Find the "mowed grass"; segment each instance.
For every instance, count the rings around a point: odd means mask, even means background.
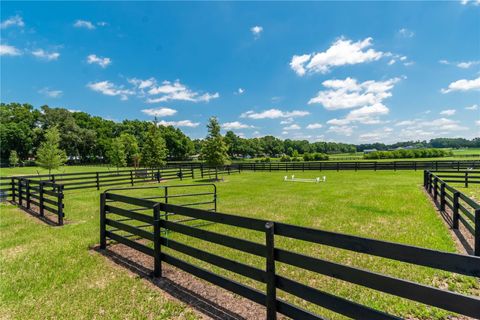
[[[167,300],[162,293],[120,267],[115,266],[90,248],[98,244],[99,228],[99,192],[95,190],[68,191],[65,198],[67,224],[62,227],[47,226],[10,205],[2,205],[0,220],[1,290],[0,313],[6,318],[122,318],[193,319],[196,315],[182,304]],[[318,172],[294,172],[297,177],[327,176],[327,182],[318,184],[282,182],[285,172],[260,173],[246,172],[225,177],[225,181],[216,183],[218,188],[218,210],[222,212],[316,228],[447,251],[455,253],[455,246],[448,231],[421,189],[422,172],[374,172],[370,171]],[[480,288],[477,280],[430,269],[313,244],[276,237],[277,246],[309,255],[468,294],[480,295]],[[413,316],[421,318],[446,318],[449,313],[340,281],[303,271],[278,263],[277,268],[279,273],[327,292],[379,309],[403,316]],[[168,237],[223,256],[264,269],[264,263],[261,259],[200,240],[170,232]],[[202,228],[241,238],[264,243],[264,234],[243,229],[214,224]],[[262,284],[190,258],[185,258],[196,264],[261,289]],[[305,308],[334,319],[344,318],[280,292],[280,296]],[[133,196],[144,196],[159,193],[154,189],[127,192]],[[180,184],[176,181],[167,184]]]

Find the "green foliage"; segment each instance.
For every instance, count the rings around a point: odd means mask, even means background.
[[[10,166],[15,167],[18,165],[19,161],[18,155],[16,151],[14,150],[13,150],[10,152],[9,161]]]
[[[140,151],[137,140],[135,136],[129,133],[124,132],[120,136],[120,140],[124,147],[124,151],[126,163],[129,165],[134,165],[139,162],[138,161],[140,158]]]
[[[321,153],[305,153],[303,156],[303,160],[306,161],[322,161],[329,160],[329,156],[325,154]]]
[[[364,155],[364,159],[391,159],[414,158],[432,158],[441,157],[452,156],[453,154],[451,150],[432,149],[397,149],[399,150],[387,151],[375,151]]]
[[[36,161],[39,166],[43,168],[48,169],[50,174],[52,169],[57,169],[67,161],[65,151],[59,148],[60,140],[60,135],[58,130],[55,126],[45,131],[45,140],[41,144],[37,151],[36,157]]]
[[[110,148],[107,152],[107,156],[111,164],[118,168],[121,167],[125,167],[127,164],[126,148],[123,140],[121,136],[112,140],[110,147]]]
[[[220,125],[215,117],[211,117],[207,126],[208,130],[208,135],[204,143],[202,150],[202,156],[205,161],[208,165],[216,167],[226,165],[230,163],[228,153],[228,147],[220,133]]]
[[[161,167],[165,165],[165,160],[167,153],[165,141],[162,137],[159,129],[155,126],[151,126],[145,138],[144,144],[141,153],[141,163],[146,167],[152,168],[156,168]]]

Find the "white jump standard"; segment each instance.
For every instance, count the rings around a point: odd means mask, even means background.
[[[313,179],[299,178],[295,178],[294,174],[293,176],[292,174],[291,179],[288,179],[288,176],[284,176],[284,181],[289,182],[314,182],[312,183],[326,182],[326,176],[321,177],[323,178],[318,177]]]

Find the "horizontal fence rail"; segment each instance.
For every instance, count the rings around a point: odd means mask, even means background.
[[[46,213],[56,215],[58,225],[63,225],[64,215],[64,205],[63,201],[64,197],[64,189],[63,185],[46,181],[38,181],[20,177],[12,177],[6,178],[0,178],[0,191],[4,199],[8,199],[9,196],[12,202],[18,205],[22,208],[32,213],[38,214],[39,217],[44,218]]]
[[[459,223],[461,222],[465,229],[473,238],[473,247],[474,255],[480,256],[480,204],[476,202],[472,199],[452,186],[453,183],[459,183],[467,188],[471,184],[476,184],[480,183],[480,170],[475,171],[471,170],[462,172],[454,171],[435,171],[433,172],[425,170],[424,173],[424,187],[434,200],[439,206],[440,211],[445,212],[447,208],[452,212],[451,223],[453,229],[459,229]]]
[[[306,301],[345,316],[357,319],[400,319],[399,317],[365,306],[296,281],[276,272],[276,264],[280,263],[344,281],[460,314],[476,318],[480,317],[480,298],[429,286],[283,249],[276,245],[276,241],[286,238],[311,242],[314,245],[323,245],[412,264],[456,273],[473,277],[480,277],[480,257],[445,252],[331,232],[281,223],[220,213],[213,214],[204,210],[114,194],[107,192],[102,195],[100,206],[100,247],[105,250],[108,240],[123,244],[153,257],[154,263],[153,275],[157,277],[162,276],[162,263],[166,263],[267,307],[267,319],[275,319],[277,312],[294,319],[325,319],[322,317],[277,297],[277,290],[281,290]],[[236,228],[242,228],[263,234],[265,241],[260,243],[170,221],[163,218],[161,212],[170,212],[180,215],[226,225],[231,232]],[[165,237],[165,231],[172,231],[188,237],[205,241],[258,257],[263,260],[265,268],[259,268],[206,251],[193,245]],[[179,257],[176,253],[189,256],[215,266],[249,278],[267,285],[264,292],[198,266]],[[143,215],[129,209],[113,210],[109,202],[117,201],[115,206],[142,206],[149,209]],[[135,225],[140,223],[147,223],[148,231]],[[132,220],[127,223],[121,221],[125,216]]]
[[[480,168],[480,160],[440,160],[434,161],[420,160],[410,161],[406,160],[404,161],[320,161],[286,162],[235,162],[223,168],[230,168],[231,171],[237,170],[242,171],[287,171],[324,170],[350,170],[354,171],[363,170],[371,170],[375,171],[386,170],[440,170],[445,169],[458,171],[473,168]],[[200,162],[169,162],[166,167],[176,168],[180,167],[192,169],[198,169],[207,171],[208,166],[204,163]]]

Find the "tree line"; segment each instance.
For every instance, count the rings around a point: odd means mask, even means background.
[[[209,127],[209,136],[205,139],[191,139],[179,129],[171,126],[157,126],[155,121],[127,120],[117,122],[83,112],[70,111],[63,108],[51,108],[46,105],[36,109],[31,104],[8,103],[0,103],[0,159],[2,164],[34,162],[40,146],[47,140],[47,131],[52,128],[58,131],[58,148],[64,151],[66,160],[70,163],[113,163],[123,166],[148,165],[146,166],[160,165],[167,160],[190,160],[195,155],[206,159],[204,150],[218,146],[219,140],[223,141],[218,152],[223,153],[230,159],[250,157],[283,157],[284,161],[295,161],[301,155],[306,160],[326,158],[325,154],[350,153],[374,148],[381,151],[400,147],[411,146],[425,148],[443,148],[480,147],[480,137],[472,140],[443,138],[433,139],[429,141],[410,141],[387,145],[382,143],[357,145],[332,142],[311,142],[304,140],[279,139],[271,135],[257,138],[243,138],[228,130],[223,137],[220,133],[220,126],[216,120],[214,126],[210,120]]]

